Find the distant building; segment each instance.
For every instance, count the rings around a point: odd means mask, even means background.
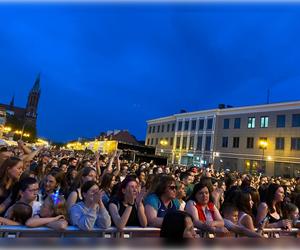
[[[38,113],[38,105],[41,92],[40,85],[40,75],[39,73],[34,84],[28,95],[27,103],[25,108],[15,106],[14,101],[15,103],[15,97],[13,96],[10,104],[0,104],[0,109],[5,110],[6,114],[6,120],[7,124],[11,126],[15,129],[21,129],[24,127],[24,131],[29,131],[34,134],[31,136],[35,137],[36,133],[36,125]]]
[[[147,126],[146,145],[156,147],[156,154],[160,155],[164,155],[169,158],[169,162],[190,165],[204,165],[209,163],[213,163],[216,169],[228,169],[251,173],[260,172],[272,175],[285,177],[300,176],[300,101],[296,101],[252,106],[236,107],[221,105],[216,109],[177,114],[147,121]]]
[[[2,107],[0,107],[0,137],[1,139],[3,133],[5,122],[6,124],[6,110]]]
[[[135,145],[139,145],[140,143],[136,140],[135,136],[134,136],[131,134],[126,130],[115,130],[113,131],[108,131],[105,133],[101,133],[99,137],[97,138],[101,141],[102,140],[112,140],[120,142],[130,143]]]

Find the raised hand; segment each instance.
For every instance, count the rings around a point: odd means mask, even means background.
[[[136,198],[136,203],[138,207],[142,202],[146,193],[146,191],[144,187],[138,194]]]

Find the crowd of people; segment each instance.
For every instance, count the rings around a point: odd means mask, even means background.
[[[159,166],[149,162],[136,163],[128,161],[122,158],[122,151],[118,150],[109,156],[89,151],[74,152],[52,148],[40,148],[33,150],[19,140],[18,147],[0,147],[0,225],[24,225],[28,227],[39,227],[44,226],[57,230],[64,230],[70,225],[76,226],[82,230],[89,231],[95,228],[106,229],[113,226],[120,230],[128,226],[161,228],[160,233],[161,237],[181,239],[197,237],[196,228],[199,232],[216,233],[225,236],[236,235],[252,237],[262,237],[263,228],[279,228],[283,231],[288,231],[295,227],[300,227],[298,220],[300,203],[300,178],[284,179],[280,177],[270,177],[262,175],[223,171],[215,171],[212,165],[202,167],[175,165]]]

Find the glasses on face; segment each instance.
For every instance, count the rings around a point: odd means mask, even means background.
[[[169,186],[169,189],[174,191],[178,188],[174,185],[170,185],[172,186]]]

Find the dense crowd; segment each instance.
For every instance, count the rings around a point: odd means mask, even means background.
[[[75,152],[50,148],[40,148],[33,150],[19,140],[18,147],[0,147],[0,224],[5,225],[25,225],[29,227],[37,227],[44,226],[57,230],[65,230],[69,224],[87,231],[97,228],[105,229],[111,226],[117,227],[120,231],[127,226],[148,227],[146,226],[162,228],[160,233],[162,237],[184,238],[192,238],[197,237],[194,228],[198,228],[201,232],[218,233],[225,236],[238,234],[242,236],[255,237],[262,237],[263,228],[280,228],[284,231],[288,231],[295,227],[300,227],[298,222],[300,201],[300,178],[284,179],[280,177],[275,177],[226,171],[215,171],[212,165],[201,167],[175,165],[159,166],[149,162],[135,163],[123,159],[122,152],[118,150],[111,155],[105,155],[88,151]]]

